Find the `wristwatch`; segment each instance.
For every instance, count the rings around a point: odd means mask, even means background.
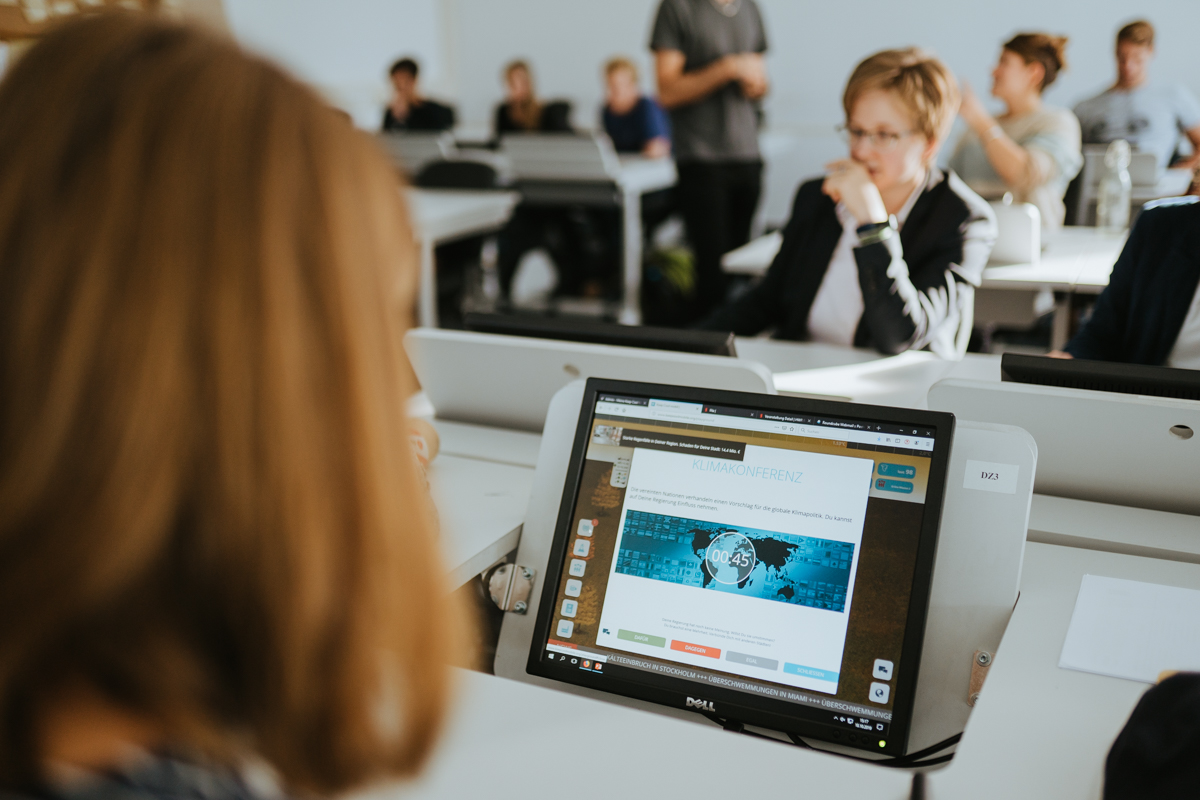
[[[882,242],[890,238],[898,231],[898,224],[895,215],[889,215],[888,220],[884,222],[870,223],[860,226],[856,230],[859,241],[857,246],[862,247]]]

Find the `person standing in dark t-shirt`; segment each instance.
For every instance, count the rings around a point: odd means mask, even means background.
[[[669,124],[662,109],[654,99],[641,94],[636,66],[629,59],[619,57],[610,60],[605,67],[606,101],[601,114],[603,127],[618,153],[634,153],[653,158],[669,156],[671,148]]]
[[[383,131],[440,131],[453,129],[457,117],[453,108],[421,96],[418,87],[419,66],[410,58],[403,58],[393,64],[389,72],[393,90],[393,99],[385,110],[382,125]]]
[[[655,55],[660,102],[669,110],[673,132],[673,146],[678,169],[678,195],[688,237],[696,257],[698,300],[696,314],[701,316],[723,301],[727,283],[719,265],[722,254],[748,241],[751,223],[761,192],[762,161],[757,142],[759,111],[758,102],[769,89],[763,58],[767,43],[761,12],[754,0],[661,0],[649,44]]]

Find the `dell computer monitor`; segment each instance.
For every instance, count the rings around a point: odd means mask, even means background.
[[[1200,371],[1155,366],[1004,353],[1001,362],[1001,376],[1004,381],[1098,391],[1193,400],[1200,400]]]
[[[736,357],[734,335],[730,332],[704,331],[645,326],[630,326],[577,318],[524,315],[482,314],[472,313],[465,316],[464,327],[475,332],[641,348]]]
[[[911,723],[954,420],[950,414],[590,378],[586,386],[526,670],[545,678],[880,753],[903,754]]]

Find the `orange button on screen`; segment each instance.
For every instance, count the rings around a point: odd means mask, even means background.
[[[672,640],[671,649],[703,656],[720,659],[721,650],[717,648],[688,643],[676,640]]]

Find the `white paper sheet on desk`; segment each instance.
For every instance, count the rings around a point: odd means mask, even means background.
[[[1200,591],[1170,586],[1085,574],[1079,591],[1059,663],[1063,668],[1154,684],[1163,670],[1200,670]]]

